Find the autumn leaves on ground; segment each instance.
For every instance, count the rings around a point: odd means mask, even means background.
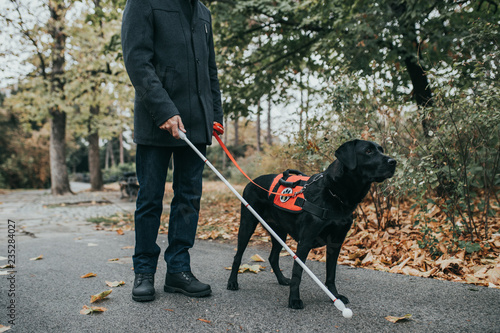
[[[343,245],[339,259],[340,264],[402,274],[460,282],[500,289],[500,206],[493,204],[496,214],[489,225],[491,237],[475,247],[469,246],[465,234],[457,235],[445,221],[445,215],[437,205],[429,204],[424,212],[410,201],[400,203],[399,209],[392,209],[386,217],[398,222],[397,226],[379,230],[374,206],[368,196],[356,212],[355,222]],[[211,240],[236,244],[239,224],[240,202],[221,182],[205,182],[197,238],[205,240]],[[96,225],[98,229],[115,230],[119,233],[133,229],[133,214],[104,220]],[[251,240],[251,244],[270,244],[270,236],[260,224]],[[325,248],[319,248],[311,251],[307,260],[326,261]],[[425,225],[415,224],[415,216],[426,214],[434,221]],[[160,233],[168,233],[168,211],[163,212]],[[171,184],[167,183],[165,199],[167,205],[173,196]],[[294,251],[297,244],[289,237],[287,243]],[[239,185],[235,188],[241,193],[244,186]],[[283,250],[282,255],[289,255]],[[266,263],[260,263],[264,268]]]

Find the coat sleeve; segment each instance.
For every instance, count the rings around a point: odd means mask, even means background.
[[[157,75],[153,61],[154,57],[154,31],[153,12],[149,2],[145,1],[132,0],[128,0],[124,11],[121,32],[123,55],[125,66],[128,74],[136,92],[136,103],[141,103],[146,107],[140,109],[146,109],[150,114],[155,124],[159,126],[171,117],[180,114],[167,92],[163,87],[162,83]]]
[[[213,102],[214,121],[218,122],[223,125],[223,114],[221,96],[217,67],[215,57],[214,43],[213,36],[212,28],[210,29],[209,44],[209,72],[211,87]],[[212,25],[212,22],[209,23]]]

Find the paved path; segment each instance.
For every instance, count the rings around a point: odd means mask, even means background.
[[[160,263],[156,276],[157,300],[147,303],[132,302],[130,295],[133,278],[131,259],[134,236],[133,231],[121,236],[115,232],[95,231],[85,219],[134,210],[134,204],[120,198],[117,192],[80,192],[72,196],[54,197],[44,191],[15,191],[0,195],[0,265],[7,264],[8,218],[16,222],[16,274],[0,276],[0,324],[12,327],[9,332],[335,332],[500,332],[500,291],[495,289],[339,266],[338,288],[351,299],[350,307],[354,313],[353,319],[344,319],[327,297],[309,277],[305,275],[301,288],[301,296],[306,306],[302,311],[287,308],[288,288],[278,285],[269,268],[258,274],[241,274],[240,279],[241,291],[226,291],[225,286],[229,273],[224,267],[231,265],[235,246],[198,240],[192,252],[193,272],[203,281],[211,283],[213,291],[212,297],[198,299],[176,294],[166,294],[162,290],[165,265]],[[108,299],[98,304],[108,309],[105,313],[87,316],[79,314],[83,305],[90,305],[90,295],[109,289],[104,281],[124,280],[126,286],[114,288]],[[244,262],[250,262],[250,256],[257,253],[267,259],[268,248],[252,247],[247,250]],[[411,321],[394,324],[383,318],[388,315],[401,316],[409,313],[414,317]],[[308,262],[308,266],[323,280],[324,263]],[[63,203],[108,201],[107,205],[59,205]],[[284,257],[281,264],[285,272],[290,272],[292,264],[291,257]],[[11,301],[14,305],[15,325],[8,325]],[[158,241],[164,250],[167,240],[166,235],[159,235]],[[79,277],[91,271],[98,276],[86,280]],[[43,259],[35,261],[28,260],[43,254]],[[73,184],[73,188],[85,189],[77,184]]]

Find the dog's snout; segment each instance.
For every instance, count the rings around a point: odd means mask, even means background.
[[[397,163],[395,159],[389,158],[388,160],[388,164],[391,166],[395,166]]]

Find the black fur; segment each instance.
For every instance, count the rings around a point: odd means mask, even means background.
[[[326,276],[326,286],[334,295],[346,304],[350,301],[346,297],[338,293],[335,283],[336,266],[341,246],[352,223],[352,213],[367,194],[373,182],[380,182],[394,175],[396,164],[395,160],[383,154],[383,150],[381,146],[373,142],[360,140],[354,140],[345,143],[338,148],[335,154],[337,158],[322,174],[313,175],[310,179],[304,192],[306,200],[316,205],[335,213],[324,219],[305,212],[294,214],[275,208],[268,197],[268,193],[251,183],[245,187],[243,197],[273,229],[281,239],[286,240],[287,233],[298,242],[296,254],[304,263],[311,249],[327,245]],[[295,262],[293,267],[291,279],[286,278],[282,273],[279,266],[279,254],[282,248],[278,241],[272,238],[272,249],[268,259],[280,285],[290,285],[289,308],[302,309],[304,304],[300,298],[299,289],[303,269]],[[243,253],[259,221],[242,204],[240,226],[238,236],[238,246],[227,286],[229,290],[238,290],[237,273],[240,266]],[[269,188],[276,174],[270,174],[257,177],[254,182],[265,188]],[[317,180],[313,182],[317,175]]]

